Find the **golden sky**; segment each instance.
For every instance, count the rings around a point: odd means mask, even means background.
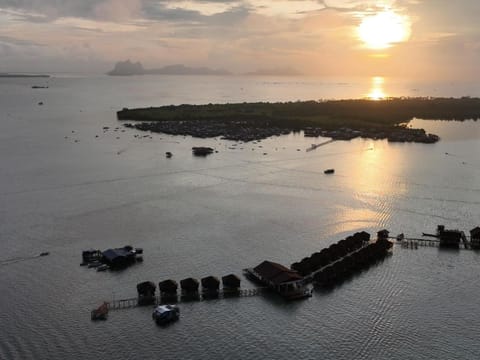
[[[367,1],[345,0],[162,0],[0,0],[0,71],[94,71],[103,72],[111,68],[116,61],[129,59],[141,62],[148,68],[180,63],[192,66],[205,66],[227,69],[237,74],[262,69],[291,68],[306,74],[325,76],[384,76],[447,80],[473,80],[479,77],[476,64],[480,63],[480,27],[476,25],[480,4],[479,0],[399,0]]]

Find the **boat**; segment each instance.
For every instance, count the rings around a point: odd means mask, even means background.
[[[326,169],[325,171],[324,169],[324,174],[334,174],[335,170],[333,169]]]
[[[109,311],[107,302],[104,302],[103,304],[98,307],[98,308],[91,311],[91,320],[95,320],[93,321],[100,320],[106,320],[108,316],[108,311]]]
[[[99,266],[96,269],[97,272],[105,271],[109,269],[109,266],[107,264],[103,264]]]
[[[97,268],[103,265],[102,262],[98,261],[94,261],[90,263],[86,266],[89,268]]]
[[[154,310],[152,314],[152,318],[155,320],[158,325],[164,325],[178,320],[180,315],[180,310],[178,306],[174,305],[158,305]]]
[[[47,252],[43,252],[38,255],[42,257],[44,256],[47,256],[51,253]]]
[[[312,151],[321,146],[321,144],[311,144],[311,146],[305,150],[308,152]],[[307,136],[306,134],[305,136]]]
[[[214,149],[209,147],[192,147],[192,149],[193,155],[198,156],[204,156],[204,157],[213,153],[214,151]]]
[[[170,152],[166,152],[166,157],[168,158],[170,158],[174,155]]]

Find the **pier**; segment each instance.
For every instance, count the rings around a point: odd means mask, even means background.
[[[221,290],[217,293],[213,294],[203,293],[199,293],[195,296],[191,294],[187,296],[180,296],[176,295],[172,296],[165,296],[159,295],[154,297],[153,305],[157,306],[166,303],[177,303],[199,301],[205,301],[217,299],[221,299],[239,297],[251,297],[260,295],[268,288],[262,287],[257,288],[241,289],[237,291],[229,291]],[[109,311],[133,308],[143,306],[139,304],[138,296],[131,298],[107,301],[107,306]]]
[[[321,286],[330,286],[342,281],[342,279],[356,272],[362,271],[370,265],[388,256],[394,243],[406,249],[417,249],[421,247],[445,247],[470,250],[480,248],[480,226],[470,231],[471,236],[467,237],[463,231],[457,230],[446,230],[442,224],[437,227],[437,234],[423,234],[423,238],[407,237],[402,233],[395,237],[389,236],[389,230],[382,230],[377,233],[377,239],[370,241],[370,234],[364,231],[358,232],[292,264],[289,268],[277,263],[266,260],[253,268],[246,268],[243,274],[257,282],[262,286],[246,289],[240,289],[240,278],[233,274],[223,276],[221,281],[224,287],[220,287],[220,280],[214,276],[209,276],[202,278],[200,283],[196,278],[187,278],[180,281],[180,293],[176,281],[169,279],[159,283],[159,295],[155,294],[156,284],[150,281],[145,281],[137,285],[137,297],[107,301],[97,309],[92,311],[92,320],[105,320],[109,310],[116,310],[134,308],[141,306],[156,306],[164,304],[174,304],[188,302],[196,302],[229,298],[250,297],[261,295],[268,290],[276,292],[287,300],[299,299],[312,296],[311,283]]]
[[[427,234],[426,236],[434,237],[434,239],[409,237],[404,237],[400,239],[397,237],[389,237],[389,239],[396,240],[396,244],[401,246],[402,248],[411,249],[418,249],[418,247],[441,247],[441,240],[434,235]],[[461,244],[464,246],[459,246],[458,249],[469,250],[474,250],[471,240],[462,230],[461,235]]]

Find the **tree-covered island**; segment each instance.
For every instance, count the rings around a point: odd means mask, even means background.
[[[278,103],[269,103],[265,102],[251,103],[164,106],[136,109],[125,108],[117,113],[118,120],[127,120],[136,122],[124,124],[126,127],[135,128],[139,130],[157,132],[175,135],[188,135],[201,138],[220,137],[225,139],[246,142],[303,130],[306,136],[323,136],[338,140],[348,140],[358,137],[377,139],[387,139],[394,142],[410,142],[433,143],[439,140],[438,136],[426,133],[423,129],[415,129],[408,127],[408,122],[414,118],[450,120],[480,119],[480,98],[461,97],[463,98],[393,98],[375,101],[365,99],[349,100],[305,101]]]

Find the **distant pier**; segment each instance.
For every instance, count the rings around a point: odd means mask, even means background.
[[[398,235],[395,237],[389,237],[389,239],[395,239],[396,243],[401,245],[402,248],[417,249],[420,247],[441,247],[470,250],[476,250],[480,249],[480,228],[476,227],[470,231],[470,236],[467,236],[464,231],[461,231],[457,229],[453,230],[448,230],[442,225],[438,225],[436,234],[422,233],[422,238],[405,237],[403,233]]]

